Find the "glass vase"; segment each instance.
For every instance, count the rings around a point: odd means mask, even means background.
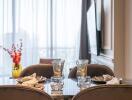
[[[12,78],[18,78],[19,77],[22,70],[22,68],[21,64],[17,64],[13,63],[12,72]]]

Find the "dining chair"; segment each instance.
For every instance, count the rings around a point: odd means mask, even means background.
[[[58,58],[55,59],[51,58],[40,58],[40,62],[38,63],[43,64],[52,64],[53,66],[53,61],[58,60],[60,60],[62,65],[61,68],[62,66],[61,70],[62,68],[62,74],[64,74],[63,72],[65,61],[65,60]],[[64,76],[65,75],[63,75],[63,76]]]
[[[45,91],[35,89],[33,88],[27,87],[16,85],[1,85],[0,88],[0,100],[52,100],[51,96],[44,92]]]
[[[36,73],[37,76],[43,76],[47,78],[51,78],[53,75],[53,68],[52,64],[34,64],[36,65],[31,65],[27,67],[21,72],[20,77],[28,76],[34,73]]]
[[[72,100],[132,100],[132,94],[131,96],[132,92],[132,85],[98,85],[100,86],[96,86],[85,89],[81,91],[76,95],[74,96]]]
[[[40,58],[40,59],[39,63],[42,64],[52,64],[53,60],[62,60],[58,58],[59,59],[47,58]]]
[[[87,76],[93,77],[96,76],[102,76],[104,74],[108,74],[112,76],[114,76],[114,74],[112,70],[107,66],[98,64],[88,64],[87,69]],[[74,67],[74,68],[70,70],[68,77],[69,78],[73,79],[77,79],[76,72],[77,74],[77,67]]]

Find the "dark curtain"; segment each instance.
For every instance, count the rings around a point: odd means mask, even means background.
[[[102,42],[101,39],[102,41],[101,37],[102,33],[100,32],[102,31],[101,28],[102,30],[101,26],[102,22],[101,24],[102,19],[101,21],[102,17],[101,14],[102,16],[102,8],[103,4],[102,6],[102,0],[96,0],[96,18],[97,32],[97,55],[100,55]]]
[[[91,59],[90,49],[89,40],[87,26],[87,12],[90,6],[91,2],[91,0],[82,0],[82,9],[81,24],[81,28],[80,43],[79,58],[80,59],[89,59],[90,62]]]

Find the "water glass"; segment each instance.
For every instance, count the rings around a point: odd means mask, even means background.
[[[78,60],[76,61],[77,67],[77,77],[83,77],[81,76],[86,77],[87,76],[87,72],[88,60],[86,59],[80,59],[82,60]]]
[[[51,77],[51,81],[50,84],[52,91],[61,91],[63,87],[64,83],[62,78],[60,77]]]
[[[91,83],[91,79],[90,76],[83,77],[82,75],[82,77],[78,77],[77,85],[79,86],[81,90],[85,89],[89,87],[90,87]]]
[[[59,59],[55,60],[54,59],[52,63],[53,65],[53,72],[55,77],[62,77],[63,73],[61,72],[63,72],[64,62],[66,61]]]

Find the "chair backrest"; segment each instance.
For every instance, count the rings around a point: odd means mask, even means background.
[[[62,59],[57,59],[45,58],[40,58],[40,62],[38,63],[43,64],[52,64],[52,61],[55,60],[60,60]]]
[[[108,74],[112,76],[114,76],[114,74],[112,70],[108,67],[104,65],[94,64],[88,64],[87,69],[87,75],[91,77],[96,76],[100,76],[104,74]],[[71,70],[69,73],[68,78],[70,78],[77,79],[76,75],[77,69],[77,67],[75,67],[72,69]]]
[[[72,100],[132,100],[132,85],[99,85],[101,86],[97,86],[85,89],[86,90],[83,90],[76,95],[74,96]]]
[[[40,62],[38,63],[43,64],[52,64],[53,66],[52,62],[55,60],[61,60],[62,62],[62,72],[64,67],[65,61],[65,60],[58,58],[59,59],[47,58],[40,58]]]
[[[35,73],[39,76],[43,76],[49,78],[52,76],[53,76],[53,66],[50,64],[35,64],[37,65],[32,65],[27,67],[21,72],[20,77],[28,76],[34,73]]]
[[[6,85],[4,86],[0,86],[0,99],[3,100],[52,100],[52,99],[48,94],[43,91],[27,87],[20,86],[14,85]]]

